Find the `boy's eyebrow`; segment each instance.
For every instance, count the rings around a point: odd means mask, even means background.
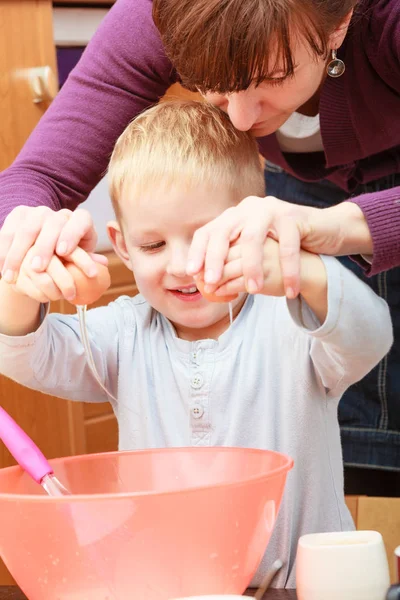
[[[128,237],[132,240],[135,238],[143,238],[150,237],[156,235],[160,235],[160,230],[155,228],[149,228],[147,229],[141,229],[140,232],[128,232]],[[209,219],[201,219],[194,221],[185,223],[186,225],[195,231],[205,225],[216,217],[213,217]]]
[[[138,240],[142,241],[143,239],[153,237],[156,232],[155,230],[143,230],[139,232],[130,232],[129,231],[128,236],[131,241],[138,241]]]

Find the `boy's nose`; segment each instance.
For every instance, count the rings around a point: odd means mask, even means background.
[[[167,273],[176,277],[186,277],[187,275],[186,271],[187,261],[187,256],[183,254],[172,256],[167,266]]]

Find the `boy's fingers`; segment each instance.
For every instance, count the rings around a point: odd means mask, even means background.
[[[241,257],[238,258],[227,263],[224,267],[221,279],[221,286],[229,281],[236,279],[243,276],[243,272],[242,261]],[[220,285],[218,288],[219,289]]]
[[[97,243],[97,234],[94,228],[92,218],[89,212],[83,209],[76,209],[71,215],[68,221],[63,227],[59,235],[56,250],[57,254],[61,256],[66,256],[72,253],[78,245],[79,246],[88,252],[93,252]]]
[[[246,292],[245,278],[242,276],[238,277],[229,281],[224,284],[215,292],[216,296],[235,295],[241,293]]]
[[[297,297],[300,290],[300,256],[301,238],[299,228],[294,218],[286,217],[276,221],[275,227],[279,244],[280,263],[281,267],[284,286],[286,296],[290,299]]]
[[[63,295],[60,289],[48,271],[41,273],[37,273],[33,271],[28,275],[32,282],[35,287],[42,292],[49,301],[56,301],[62,299]]]
[[[65,267],[63,263],[58,257],[54,255],[51,260],[47,270],[48,274],[54,282],[57,287],[60,291],[62,297],[68,300],[73,300],[76,295],[76,288],[74,280],[72,276],[69,272]]]
[[[231,261],[224,266],[220,281],[218,284],[204,284],[204,290],[206,294],[212,294],[220,290],[221,286],[228,282],[230,280],[235,279],[243,275],[243,271],[240,257],[238,259]]]
[[[42,290],[37,288],[30,278],[24,273],[20,273],[17,278],[15,285],[17,291],[33,299],[40,303],[45,303],[49,302],[49,299]]]
[[[64,209],[59,211],[50,213],[44,221],[40,232],[35,242],[32,247],[32,257],[31,268],[36,271],[46,271],[51,259],[54,254],[55,249],[60,233],[72,214],[69,210]]]
[[[108,266],[109,262],[107,256],[101,254],[95,253],[89,253],[90,257],[92,258],[94,262],[107,266]]]
[[[241,251],[240,241],[238,240],[231,245],[229,249],[226,261],[226,265],[227,264],[231,261],[232,261],[236,260],[242,256]]]
[[[98,273],[98,268],[96,264],[102,262],[99,260],[95,261],[91,255],[84,250],[78,246],[76,249],[67,256],[63,257],[65,261],[74,263],[78,268],[82,270],[85,275],[90,278],[95,277]]]

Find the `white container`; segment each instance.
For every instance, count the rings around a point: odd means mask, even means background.
[[[384,600],[390,584],[388,562],[381,534],[375,531],[347,531],[304,535],[299,539],[296,562],[297,600]]]

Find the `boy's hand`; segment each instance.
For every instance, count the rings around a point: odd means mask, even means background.
[[[8,283],[15,283],[21,266],[29,253],[32,270],[44,273],[55,253],[63,257],[69,255],[78,247],[90,253],[94,251],[97,241],[97,235],[95,231],[90,213],[82,208],[72,211],[65,209],[54,211],[47,207],[35,207],[19,206],[12,210],[6,219],[0,232],[0,267],[3,279]],[[89,260],[85,261],[84,271],[90,277],[95,265],[89,254]]]
[[[300,250],[300,285],[299,290],[303,298],[322,324],[325,321],[328,309],[327,292],[327,277],[325,267],[319,255]],[[263,280],[259,293],[264,295],[275,296],[285,296],[284,280],[281,268],[280,260],[279,243],[271,238],[267,238],[264,242],[261,260],[263,276]],[[215,297],[238,294],[247,291],[245,278],[243,272],[242,247],[238,241],[229,249],[227,261],[223,269],[222,284],[215,291]],[[212,287],[206,291],[213,292]]]
[[[279,259],[279,244],[271,238],[266,238],[262,247],[262,254],[260,258],[262,274],[262,284],[259,289],[258,293],[265,295],[276,296],[284,296],[285,294],[283,279]],[[242,293],[248,291],[243,270],[242,246],[238,240],[229,249],[221,280],[223,284],[215,290],[216,297]],[[212,290],[216,286],[211,286],[208,290]]]
[[[30,248],[23,261],[16,282],[12,287],[19,293],[27,296],[40,303],[45,303],[62,299],[73,301],[76,295],[76,288],[74,280],[65,265],[68,262],[75,264],[83,273],[90,271],[93,278],[97,273],[96,262],[102,264],[107,264],[107,260],[104,256],[95,254],[89,254],[82,249],[78,247],[69,256],[62,259],[55,255],[51,259],[48,267],[45,272],[36,272],[32,267],[32,258],[35,251],[34,248]]]

